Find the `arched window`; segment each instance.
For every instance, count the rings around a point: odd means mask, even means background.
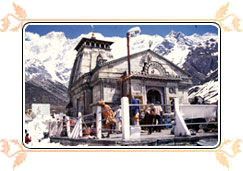
[[[151,75],[158,75],[163,76],[161,75],[166,75],[166,71],[164,67],[162,66],[163,65],[155,61],[150,61],[150,62],[145,64],[145,66],[144,70],[146,74]]]

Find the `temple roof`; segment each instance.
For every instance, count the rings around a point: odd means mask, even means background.
[[[127,60],[128,56],[127,56],[112,60],[96,65],[96,67],[91,71],[82,75],[74,84],[75,84],[85,77],[90,76],[91,76],[97,71],[102,68],[106,66],[108,66],[117,62],[124,61],[122,60]],[[190,78],[191,78],[191,75],[187,72],[182,69],[167,59],[161,56],[155,52],[149,49],[147,50],[146,50],[130,55],[130,58],[132,58],[139,54],[145,53],[149,52],[152,53],[163,60],[167,61],[170,64],[176,68],[180,71],[182,72]],[[179,77],[168,76],[164,76],[163,78],[159,76],[149,75],[145,75],[142,73],[136,73],[135,72],[134,77],[142,77],[152,79],[160,79],[171,80],[178,81],[182,79]]]
[[[132,58],[139,54],[149,52],[155,54],[155,55],[163,60],[164,60],[179,70],[185,74],[189,77],[191,77],[191,74],[190,74],[179,67],[172,62],[156,53],[157,52],[151,51],[149,48],[148,50],[140,51],[142,52],[135,53],[131,55],[130,54],[130,58]],[[93,73],[97,71],[99,69],[108,65],[113,64],[117,62],[124,61],[122,60],[127,60],[128,56],[124,56],[126,57],[122,57],[114,60],[108,61],[99,65],[90,72]]]
[[[78,50],[84,43],[85,42],[91,42],[103,44],[108,44],[109,46],[114,43],[110,41],[99,40],[94,38],[82,38],[78,44],[75,48],[76,51],[78,51]]]

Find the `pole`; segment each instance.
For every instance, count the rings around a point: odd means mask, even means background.
[[[127,33],[127,45],[128,59],[128,75],[130,76],[131,75],[130,60],[130,53],[129,38],[129,33]],[[132,103],[131,92],[131,80],[129,77],[128,81],[129,93],[129,103],[131,104]]]

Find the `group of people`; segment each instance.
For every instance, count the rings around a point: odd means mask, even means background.
[[[157,104],[148,103],[148,104],[145,108],[144,112],[144,116],[141,116],[141,111],[139,111],[138,101],[134,98],[131,99],[133,105],[134,103],[135,105],[136,106],[131,106],[130,109],[130,125],[148,125],[150,126],[146,127],[143,128],[148,130],[148,134],[152,134],[153,131],[161,132],[162,127],[161,124],[163,124],[163,110],[159,101]],[[102,125],[105,130],[106,128],[107,136],[105,137],[109,137],[112,132],[112,130],[117,122],[117,119],[115,119],[115,112],[112,111],[114,110],[111,110],[110,106],[104,103],[106,102],[100,100],[99,104],[102,108],[102,118],[107,120],[105,120]],[[152,126],[155,125],[158,124],[158,126]]]
[[[163,110],[160,104],[160,102],[157,102],[157,104],[148,103],[148,104],[145,108],[144,112],[145,114],[141,124],[147,125],[151,125],[149,126],[144,128],[144,129],[148,129],[148,134],[152,134],[154,131],[161,132],[162,127],[161,124],[163,124]],[[154,126],[152,125],[157,125],[155,124],[159,124],[159,126]]]
[[[154,126],[152,125],[159,124],[159,125],[163,124],[163,110],[159,101],[157,101],[157,104],[153,104],[149,102],[148,103],[148,104],[143,111],[139,111],[139,106],[133,106],[129,109],[131,110],[130,117],[130,125],[140,125],[138,124],[145,125],[151,125],[142,129],[148,129],[148,134],[152,134],[153,131],[161,132],[162,126]],[[132,99],[132,104],[138,105],[139,104],[137,100],[133,98]]]
[[[67,116],[63,116],[62,120],[61,120],[63,128],[61,134],[61,136],[67,136],[67,121],[68,121],[66,117]],[[72,118],[71,117],[69,122],[70,124],[70,130],[71,132],[74,128],[76,123],[75,124],[75,119]],[[58,119],[57,118],[58,124],[59,125],[60,124],[60,120]]]
[[[141,116],[141,110],[139,110],[139,106],[131,106],[130,109],[130,125],[148,125],[148,127],[147,127],[142,128],[148,130],[148,134],[152,134],[153,131],[161,132],[162,127],[161,124],[163,124],[163,119],[162,114],[163,116],[163,110],[159,101],[157,104],[148,103],[143,112],[144,112],[144,116]],[[101,106],[102,114],[102,127],[104,131],[103,132],[101,137],[106,138],[110,137],[110,134],[112,134],[115,128],[118,121],[119,123],[119,119],[116,118],[116,112],[111,109],[111,107],[102,100],[103,101],[99,101],[98,105]],[[63,132],[62,136],[68,136],[63,134],[67,133],[67,129],[66,120],[65,115],[62,120],[63,124]],[[138,105],[139,104],[137,100],[133,98],[132,99],[132,104]],[[154,124],[160,124],[157,126],[153,126],[151,125],[156,125]],[[106,137],[103,133],[106,132]]]

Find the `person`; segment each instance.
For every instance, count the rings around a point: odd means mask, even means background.
[[[130,120],[130,125],[136,125],[134,124],[138,125],[139,113],[139,106],[132,106],[130,107],[131,111]],[[138,101],[134,98],[132,98],[132,104],[138,104]]]
[[[73,118],[70,120],[70,130],[72,131],[73,130],[75,126],[75,122]]]
[[[122,127],[121,112],[122,112],[120,107],[115,113],[116,125],[116,133],[121,133]]]
[[[102,126],[106,129],[107,129],[108,134],[107,135],[106,137],[108,138],[112,132],[112,129],[116,123],[116,119],[114,118],[114,114],[112,110],[108,110],[111,109],[109,105],[105,104],[105,102],[103,101],[99,101],[99,105],[102,107],[102,111],[106,111],[104,112],[102,112],[102,118],[104,119],[108,119],[106,120],[105,120],[103,125],[105,126]],[[103,137],[104,137],[103,133],[102,136]]]
[[[199,100],[197,96],[196,95],[191,103],[192,104],[198,104],[198,100]]]
[[[146,121],[146,125],[149,124],[147,125],[151,125],[147,127],[148,131],[148,134],[152,134],[153,130],[153,126],[152,125],[154,121],[154,118],[156,114],[156,109],[154,108],[154,104],[150,103],[152,104],[149,103],[149,106],[146,107],[145,112],[145,118],[144,118]]]
[[[25,139],[25,143],[28,144],[30,141],[31,143],[31,137],[29,137],[29,135],[26,131]]]
[[[83,125],[83,130],[82,128],[83,133],[83,137],[86,137],[90,136],[91,132],[91,130],[87,125]]]
[[[154,105],[155,111],[155,117],[154,115],[155,119],[155,123],[154,123],[155,125],[157,121],[159,123],[157,124],[162,124],[163,122],[162,118],[163,110],[159,101],[157,101],[157,105],[155,107]],[[156,126],[156,131],[158,132],[162,132],[161,131],[162,126],[158,126],[157,128]]]
[[[62,121],[63,125],[63,129],[61,135],[62,136],[67,136],[67,121],[65,116],[63,116],[63,120]]]
[[[174,112],[174,99],[171,99],[170,102],[171,106],[172,104],[171,108],[171,112]]]

